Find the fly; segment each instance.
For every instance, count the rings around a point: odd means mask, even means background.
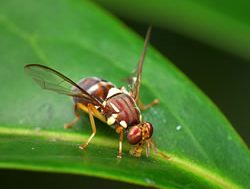
[[[91,77],[85,78],[76,83],[69,78],[57,71],[44,65],[34,64],[25,65],[25,70],[41,88],[67,95],[73,97],[75,118],[71,122],[64,125],[65,128],[72,128],[80,118],[80,111],[84,111],[88,114],[92,129],[92,133],[84,144],[78,146],[82,149],[85,149],[89,144],[95,135],[96,133],[96,127],[94,117],[100,120],[108,125],[112,126],[119,135],[118,159],[122,157],[122,144],[125,133],[129,143],[135,147],[129,152],[134,156],[141,156],[145,144],[147,158],[149,155],[149,151],[151,147],[155,148],[151,139],[153,132],[153,128],[152,124],[143,120],[140,110],[144,110],[160,102],[156,99],[149,104],[143,105],[139,98],[140,86],[142,75],[143,64],[151,32],[151,27],[149,27],[145,38],[143,50],[135,73],[130,81],[131,88],[128,92],[125,87],[118,88],[112,83],[97,77]]]

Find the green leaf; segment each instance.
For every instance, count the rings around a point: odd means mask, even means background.
[[[149,157],[134,158],[128,154],[130,146],[124,141],[123,159],[117,159],[118,135],[104,124],[97,120],[97,135],[87,149],[83,151],[78,148],[79,144],[84,143],[91,132],[89,121],[86,114],[73,130],[63,130],[63,124],[74,118],[73,112],[72,101],[69,97],[42,90],[31,81],[23,72],[23,65],[30,63],[39,63],[52,67],[76,81],[87,76],[98,76],[113,82],[119,86],[123,85],[122,79],[130,74],[135,67],[140,56],[143,44],[142,40],[114,17],[91,2],[76,0],[35,1],[31,0],[0,1],[0,82],[1,86],[0,101],[0,168],[7,168],[72,173],[95,176],[149,186],[169,188],[247,188],[250,184],[250,161],[248,149],[218,109],[176,68],[150,46],[144,66],[141,97],[143,102],[147,103],[155,98],[159,98],[161,103],[143,113],[144,119],[154,123],[154,139],[161,152],[170,156],[172,160],[167,160],[154,153]]]
[[[250,5],[249,1],[242,0],[234,1],[223,0],[219,1],[203,0],[181,0],[177,1],[167,0],[148,0],[146,4],[143,0],[131,1],[122,0],[118,1],[114,0],[95,0],[104,6],[112,10],[118,15],[146,23],[152,23],[159,26],[159,27],[166,28],[191,37],[229,52],[243,58],[249,60],[250,58],[249,52],[250,46],[250,40],[249,36],[250,30],[250,24],[249,20],[250,14]]]

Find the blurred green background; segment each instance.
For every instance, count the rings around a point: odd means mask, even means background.
[[[212,1],[193,1],[173,10],[178,4],[172,4],[165,12],[161,11],[157,12],[147,12],[150,8],[151,1],[140,6],[140,1],[136,2],[134,6],[130,1],[125,7],[121,2],[109,1],[96,1],[117,16],[130,27],[143,36],[149,24],[153,23],[153,31],[151,40],[151,44],[186,74],[206,95],[212,99],[230,121],[249,147],[250,143],[250,118],[249,114],[250,110],[250,67],[249,42],[250,38],[249,27],[249,14],[250,7],[248,2],[240,1],[236,3],[232,1],[224,1],[219,5]],[[61,188],[77,187],[84,188],[103,188],[107,187],[116,188],[144,188],[134,185],[126,184],[113,181],[73,175],[25,172],[21,171],[6,171],[0,172],[1,179],[6,188],[30,188],[34,187],[31,183],[42,183],[37,188],[43,188],[55,184]],[[207,11],[211,17],[205,23],[206,15],[201,15],[202,17],[196,17],[200,22],[192,18],[196,11]],[[194,9],[190,13],[188,18],[185,12],[180,11],[190,11],[193,5],[205,8],[206,9]],[[156,1],[160,6],[163,1]],[[83,177],[85,185],[81,185]],[[165,5],[172,1],[165,1]],[[168,12],[171,8],[174,12]],[[218,19],[222,15],[223,20]],[[220,25],[221,21],[225,25]],[[231,23],[230,18],[234,19]],[[201,26],[197,27],[196,23]],[[212,28],[209,30],[205,27]],[[23,185],[20,183],[28,183]],[[162,9],[167,7],[162,6]]]

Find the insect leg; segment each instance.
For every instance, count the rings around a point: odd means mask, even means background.
[[[74,112],[76,117],[70,122],[69,123],[65,123],[64,126],[65,129],[71,128],[79,121],[80,117],[79,108],[80,110],[79,103],[76,103],[74,106]]]
[[[149,157],[150,153],[150,145],[151,145],[149,141],[146,141],[146,157]]]
[[[142,111],[147,109],[159,103],[160,101],[158,99],[154,99],[151,103],[144,105],[139,98],[137,101],[139,107]]]
[[[161,152],[156,146],[153,140],[152,139],[148,141],[148,142],[152,148],[155,153],[156,154],[160,156],[165,159],[170,160],[171,160],[171,157]]]
[[[79,146],[80,149],[85,149],[88,145],[94,136],[95,136],[96,132],[96,128],[94,118],[95,113],[99,111],[95,108],[95,106],[91,104],[88,104],[88,112],[91,125],[92,129],[92,133],[88,139],[86,143]]]
[[[116,128],[116,132],[120,134],[119,141],[119,146],[117,158],[122,158],[122,149],[123,135],[123,127],[119,126]]]
[[[96,107],[91,104],[88,105],[90,106],[92,107],[90,107],[93,114],[93,116],[94,116],[100,120],[105,123],[107,122],[106,117],[99,111],[95,108]]]

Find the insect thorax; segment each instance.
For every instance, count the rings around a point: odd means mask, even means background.
[[[106,115],[107,119],[107,124],[111,125],[114,124],[118,124],[124,127],[125,128],[135,125],[139,124],[141,121],[141,114],[139,109],[136,104],[136,103],[132,97],[130,96],[128,92],[115,88],[111,88],[109,92],[108,97],[104,102],[106,107],[107,106],[110,110],[111,108],[113,110]],[[109,94],[112,93],[112,95]]]

